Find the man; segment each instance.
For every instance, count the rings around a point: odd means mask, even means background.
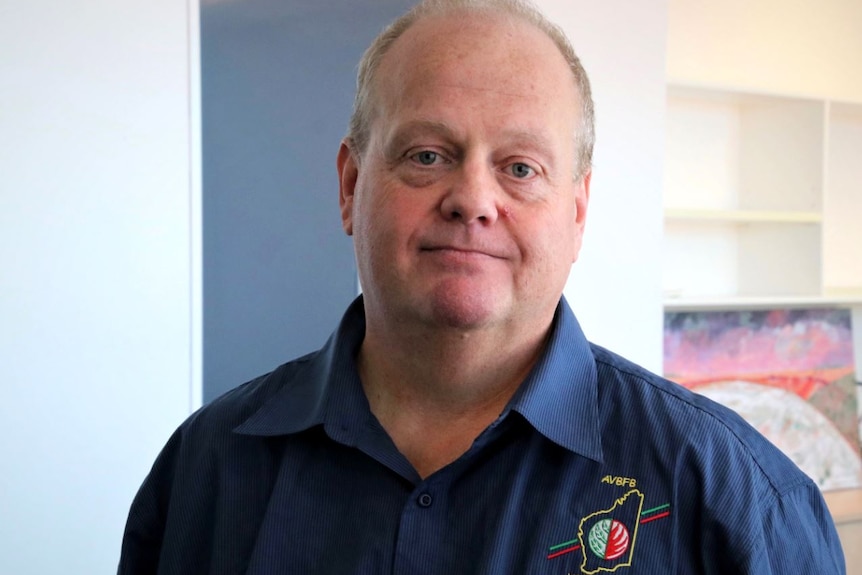
[[[588,79],[563,35],[527,5],[513,1],[449,0],[423,3],[382,33],[362,59],[354,117],[337,157],[342,225],[353,238],[363,292],[324,348],[234,390],[192,416],[171,438],[131,507],[119,573],[338,573],[516,574],[537,573],[844,573],[843,559],[835,530],[815,485],[773,447],[734,414],[587,342],[561,294],[581,244],[589,195],[593,118]]]

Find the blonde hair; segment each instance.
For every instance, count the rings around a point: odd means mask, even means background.
[[[580,61],[562,29],[548,20],[532,3],[526,0],[424,0],[390,24],[380,33],[365,52],[359,63],[357,79],[357,89],[347,135],[355,152],[361,156],[368,144],[372,112],[373,85],[376,72],[381,61],[392,45],[404,32],[421,19],[431,16],[441,16],[464,11],[498,14],[512,16],[531,24],[543,32],[553,41],[568,64],[580,97],[581,121],[575,135],[577,153],[576,172],[579,178],[590,169],[595,136],[594,121],[594,109],[589,80]]]

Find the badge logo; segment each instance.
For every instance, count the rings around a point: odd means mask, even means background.
[[[636,489],[631,489],[615,501],[610,508],[597,511],[583,518],[578,525],[578,538],[551,546],[546,559],[551,560],[576,551],[581,551],[580,573],[587,575],[616,572],[618,569],[631,567],[640,526],[670,516],[670,504],[664,504],[644,510],[644,494]]]

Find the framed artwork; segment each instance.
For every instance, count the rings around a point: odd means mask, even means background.
[[[824,490],[862,487],[862,453],[850,310],[844,309],[775,309],[759,311],[666,312],[664,326],[664,366],[665,376],[736,411],[784,452]]]

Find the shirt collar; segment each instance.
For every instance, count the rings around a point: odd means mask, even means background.
[[[517,411],[538,431],[548,439],[569,450],[599,462],[602,460],[601,435],[599,425],[598,398],[598,377],[592,350],[564,296],[557,306],[547,347],[539,360],[510,403],[506,412]]]
[[[270,377],[290,377],[290,382],[282,386],[277,393],[234,431],[244,435],[273,436],[295,433],[318,425],[327,424],[328,431],[349,443],[349,430],[368,429],[370,422],[375,421],[361,386],[355,364],[355,355],[364,336],[365,326],[364,306],[361,295],[347,309],[336,331],[318,352],[277,369]],[[558,445],[594,460],[602,461],[598,411],[597,374],[593,354],[587,341],[565,298],[561,298],[556,310],[547,348],[504,412],[503,418],[511,411],[518,412],[540,433]]]
[[[283,366],[268,376],[289,379],[259,410],[233,430],[238,433],[247,435],[272,436],[296,433],[338,418],[336,427],[341,430],[357,429],[356,423],[366,423],[369,418],[373,418],[359,379],[355,363],[355,356],[364,336],[365,322],[363,302],[360,295],[347,309],[337,329],[319,351]]]

